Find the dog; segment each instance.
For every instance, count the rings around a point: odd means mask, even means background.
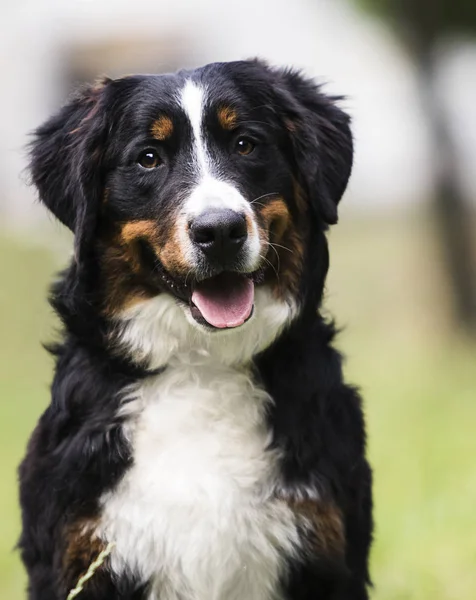
[[[31,146],[31,177],[41,201],[75,235],[72,261],[53,286],[50,299],[65,328],[61,342],[50,348],[57,359],[50,404],[35,428],[19,471],[22,527],[19,549],[29,577],[29,600],[63,600],[73,592],[83,600],[365,600],[369,595],[368,555],[372,536],[371,471],[365,455],[365,429],[359,393],[343,381],[340,354],[332,347],[335,329],[320,313],[329,259],[326,232],[337,220],[337,209],[352,170],[353,144],[349,116],[339,107],[340,101],[297,70],[271,67],[258,59],[209,65],[172,74],[105,78],[80,90],[57,114],[36,130]]]

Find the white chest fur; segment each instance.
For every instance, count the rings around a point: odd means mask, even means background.
[[[286,558],[296,550],[298,541],[293,515],[287,505],[272,496],[277,456],[268,449],[269,434],[265,426],[264,412],[269,399],[264,391],[254,384],[246,371],[222,365],[195,353],[172,359],[165,372],[144,382],[124,408],[130,415],[128,431],[133,449],[134,463],[115,490],[103,498],[103,510],[99,533],[103,538],[116,543],[111,560],[112,568],[116,573],[131,572],[145,581],[154,581],[150,600],[274,600],[280,598],[279,580],[284,573]]]

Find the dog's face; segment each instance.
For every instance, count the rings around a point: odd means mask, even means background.
[[[198,70],[160,76],[131,76],[87,88],[54,118],[38,130],[32,153],[32,173],[41,197],[57,217],[76,233],[76,260],[83,269],[94,263],[97,274],[94,287],[100,313],[112,318],[137,305],[164,294],[173,298],[192,324],[209,332],[239,327],[252,318],[257,292],[262,287],[275,302],[305,303],[304,280],[311,270],[313,238],[337,220],[337,204],[346,186],[352,164],[352,143],[347,116],[313,84],[294,72],[273,70],[258,61],[212,64]]]
[[[276,261],[283,246],[288,254],[302,254],[301,233],[305,208],[296,204],[292,169],[286,157],[287,137],[260,99],[249,95],[221,72],[206,72],[196,77],[158,77],[137,79],[130,97],[123,107],[116,138],[110,145],[112,167],[105,178],[107,200],[103,212],[103,222],[112,226],[118,243],[128,248],[127,253],[152,286],[175,296],[198,323],[210,328],[227,328],[241,326],[252,314],[255,285],[263,284],[269,274],[278,294],[286,291],[278,288]],[[285,256],[280,267],[287,286],[297,287],[298,272],[291,270],[299,260]],[[132,296],[121,300],[131,303],[137,299]]]

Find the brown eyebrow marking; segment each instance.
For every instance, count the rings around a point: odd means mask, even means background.
[[[238,120],[238,116],[236,110],[229,106],[221,106],[217,112],[218,120],[222,128],[226,130],[231,130],[235,128]]]
[[[153,123],[151,127],[151,133],[154,138],[160,141],[163,141],[169,138],[172,134],[174,129],[172,120],[167,116],[163,115],[156,119]]]

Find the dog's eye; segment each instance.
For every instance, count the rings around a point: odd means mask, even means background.
[[[159,156],[157,152],[153,149],[147,149],[140,154],[137,160],[138,164],[139,164],[144,168],[148,169],[152,169],[160,165],[161,161]]]
[[[252,141],[247,138],[243,137],[239,137],[236,141],[235,147],[237,153],[243,156],[249,155],[255,149],[255,145]]]

